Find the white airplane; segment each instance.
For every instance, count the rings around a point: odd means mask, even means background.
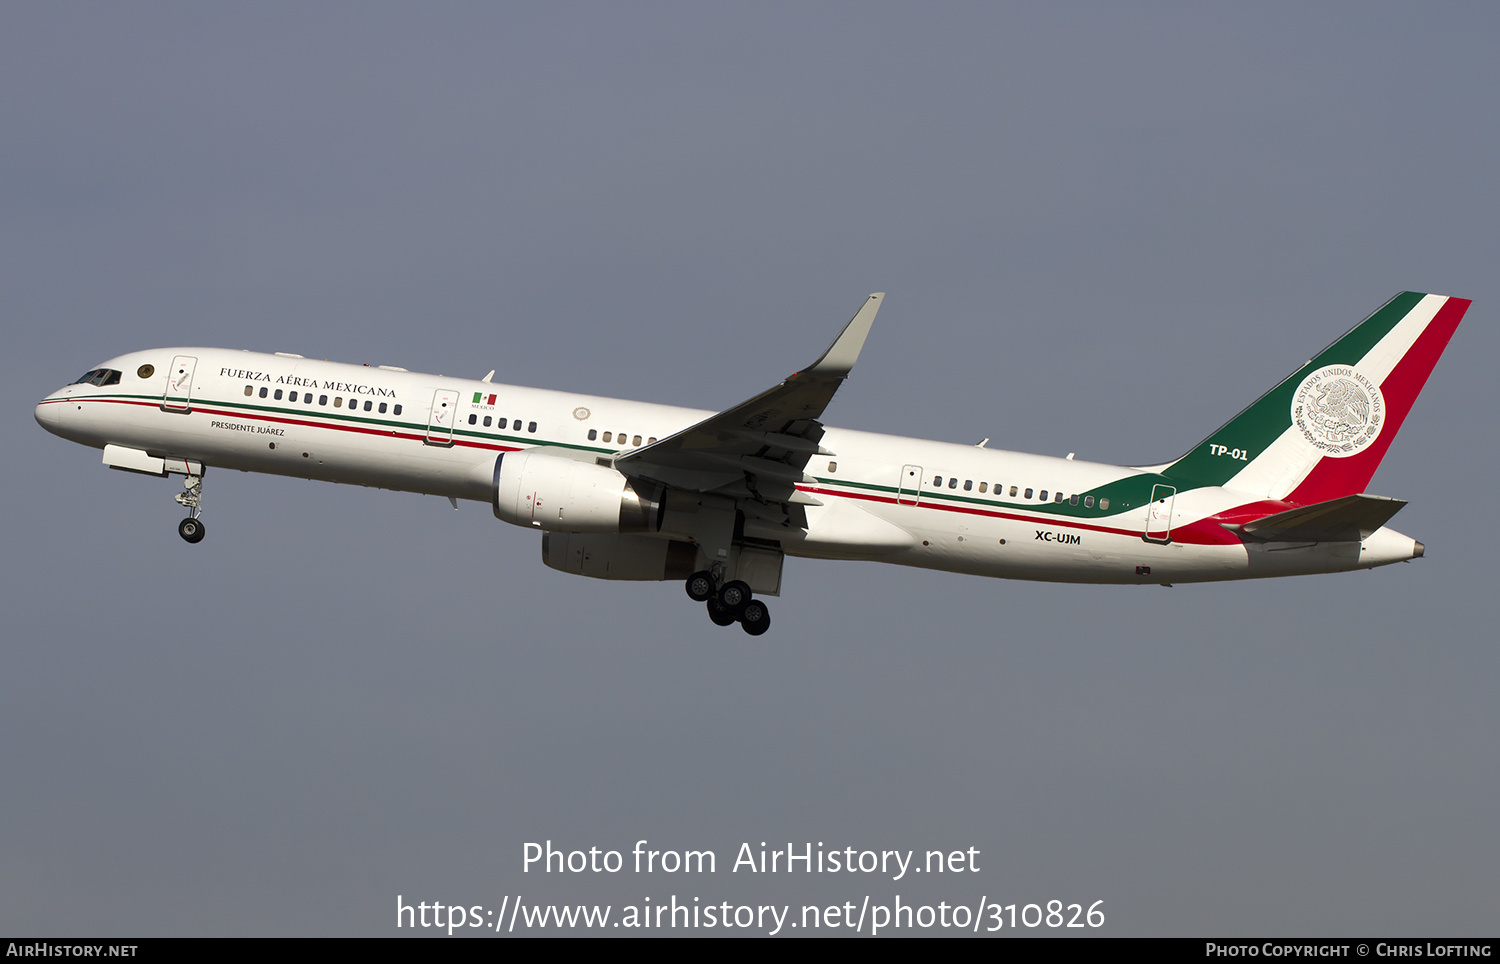
[[[202,485],[208,465],[408,491],[491,503],[497,519],[542,532],[543,562],[554,569],[602,579],[685,580],[688,596],[704,604],[713,622],[759,635],[770,625],[763,597],[781,594],[784,555],[878,561],[987,576],[1065,582],[1171,584],[1365,569],[1423,556],[1424,546],[1384,525],[1406,503],[1363,491],[1469,305],[1468,300],[1410,292],[1398,295],[1180,458],[1158,466],[1124,467],[826,427],[822,413],[855,363],[884,295],[872,294],[821,358],[763,393],[721,413],[490,383],[413,373],[401,368],[333,363],[283,353],[168,347],[113,357],[40,402],[35,417],[48,432],[103,450],[103,464],[125,471],[185,477],[179,535],[191,544],[203,539]]]

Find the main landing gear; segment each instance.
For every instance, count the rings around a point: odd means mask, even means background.
[[[184,491],[176,494],[174,500],[189,510],[189,516],[181,521],[178,526],[179,535],[188,543],[195,544],[202,541],[206,533],[206,529],[200,518],[202,511],[203,476],[189,474],[184,481]]]
[[[686,581],[685,588],[690,598],[706,604],[709,617],[717,626],[729,626],[738,621],[746,633],[756,637],[766,632],[770,624],[769,611],[764,602],[753,598],[749,585],[739,580],[732,580],[720,586],[718,577],[712,572],[704,570],[692,574]]]

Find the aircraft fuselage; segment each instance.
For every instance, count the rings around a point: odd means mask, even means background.
[[[1368,568],[1421,555],[1421,544],[1384,526],[1358,542],[1259,543],[1225,527],[1290,508],[1292,504],[1214,486],[1184,487],[1153,469],[1118,466],[827,427],[795,488],[804,495],[805,526],[744,512],[737,535],[795,556],[867,560],[1012,579],[1128,584],[1208,581]],[[37,406],[36,419],[53,434],[93,447],[129,450],[163,462],[163,472],[197,464],[494,503],[498,456],[528,450],[601,465],[713,416],[708,411],[287,356],[208,348],[171,348],[120,355],[96,369],[120,373],[116,384],[75,383],[49,395]],[[675,532],[692,543],[694,532]]]

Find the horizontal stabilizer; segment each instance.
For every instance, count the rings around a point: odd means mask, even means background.
[[[1258,540],[1272,542],[1353,542],[1362,541],[1386,524],[1407,503],[1402,500],[1365,494],[1356,494],[1281,512],[1242,525],[1226,527]]]

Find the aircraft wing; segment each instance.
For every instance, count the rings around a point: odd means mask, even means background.
[[[1231,528],[1253,539],[1270,542],[1314,542],[1361,541],[1388,522],[1407,503],[1401,500],[1365,494],[1356,494],[1281,512]]]
[[[857,359],[884,296],[876,292],[870,296],[824,354],[815,363],[755,397],[670,436],[617,457],[615,467],[622,472],[686,490],[750,497],[762,502],[818,504],[817,500],[795,491],[795,484],[804,480],[806,466],[813,455],[833,455],[818,445],[824,431],[819,419]]]

